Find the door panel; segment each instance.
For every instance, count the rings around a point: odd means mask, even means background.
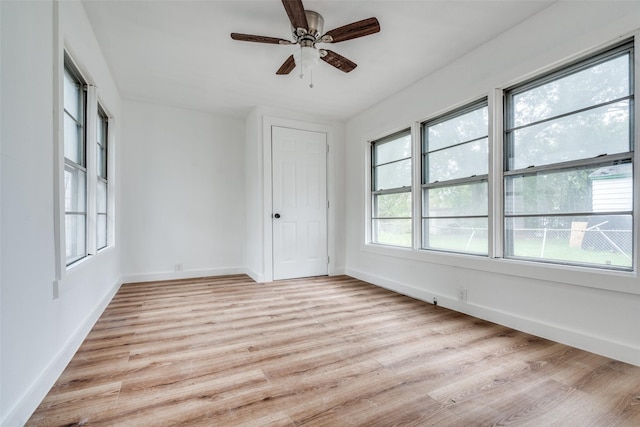
[[[273,230],[273,266],[274,280],[290,278],[328,275],[327,240],[326,152],[326,134],[322,133],[272,126]],[[274,217],[279,213],[279,218]]]

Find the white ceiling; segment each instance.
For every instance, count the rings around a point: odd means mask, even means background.
[[[328,119],[345,120],[424,77],[484,43],[550,5],[551,1],[529,1],[519,0],[483,1],[382,0],[370,1],[304,0],[305,8],[322,14],[325,21],[324,31],[373,16],[378,18],[382,32],[365,37],[325,46],[357,63],[358,67],[348,75],[321,61],[313,74],[314,88],[310,89],[307,77],[300,79],[297,69],[284,77],[274,73],[296,47],[234,41],[230,37],[231,31],[290,39],[290,24],[280,0],[193,1],[189,0],[159,1],[119,1],[85,0],[84,5],[99,43],[123,98],[208,111],[229,116],[244,117],[253,106],[265,106],[316,114]]]

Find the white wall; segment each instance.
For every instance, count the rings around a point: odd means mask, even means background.
[[[430,301],[436,296],[440,304],[487,319],[595,352],[640,365],[640,309],[640,282],[636,274],[597,273],[592,270],[535,265],[507,260],[428,253],[421,251],[377,248],[364,244],[366,183],[365,176],[366,142],[433,116],[453,107],[494,93],[494,89],[503,88],[604,44],[621,40],[640,27],[640,2],[585,2],[559,2],[479,48],[349,121],[346,126],[347,146],[347,237],[346,272],[352,275],[415,297]],[[457,302],[457,288],[468,288],[468,303]]]
[[[264,262],[262,242],[263,231],[262,218],[263,205],[261,184],[262,168],[262,151],[259,137],[260,131],[261,116],[259,116],[258,109],[254,108],[247,117],[245,123],[245,160],[244,164],[245,182],[245,217],[246,221],[245,228],[245,255],[244,264],[249,275],[256,281],[262,281],[264,272]]]
[[[79,3],[61,2],[58,10],[53,2],[21,2],[1,1],[0,6],[2,92],[1,97],[1,204],[2,208],[1,227],[1,315],[0,419],[3,426],[17,426],[23,424],[56,380],[119,285],[120,247],[110,248],[62,275],[54,296],[55,267],[54,188],[56,181],[54,174],[55,154],[54,150],[56,121],[54,116],[55,94],[53,70],[62,54],[63,45],[67,46],[90,82],[98,86],[100,99],[116,120],[116,153],[120,134],[117,122],[120,116],[120,99],[87,20],[84,10]],[[120,172],[116,155],[116,175]]]
[[[245,211],[244,168],[244,123],[240,120],[214,116],[209,113],[129,101],[124,101],[123,106],[125,140],[122,147],[123,157],[123,207],[122,218],[124,255],[123,268],[125,282],[244,272]],[[183,271],[175,271],[176,264],[182,264]]]

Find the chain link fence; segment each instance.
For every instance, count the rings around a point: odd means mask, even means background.
[[[590,264],[628,267],[632,266],[633,242],[633,233],[630,224],[616,224],[616,221],[599,221],[591,220],[582,222],[575,221],[570,223],[570,227],[546,227],[542,228],[528,227],[511,228],[507,230],[507,241],[505,245],[505,253],[513,256],[554,260]],[[488,238],[487,229],[475,227],[445,226],[437,226],[431,225],[429,239],[433,242],[438,241],[438,246],[454,250],[466,251],[473,250],[475,244],[485,246]]]
[[[542,258],[561,259],[619,265],[631,265],[633,236],[632,229],[605,228],[606,222],[590,226],[586,223],[573,223],[571,228],[513,229],[513,243],[515,255],[532,256]],[[611,259],[625,259],[628,261],[618,261],[614,263]],[[598,256],[602,256],[602,262],[598,262]],[[561,256],[564,251],[566,257]],[[535,251],[536,245],[539,253]],[[525,252],[519,254],[519,250]]]

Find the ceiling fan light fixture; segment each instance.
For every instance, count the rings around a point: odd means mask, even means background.
[[[294,54],[294,58],[296,65],[305,70],[310,70],[314,68],[318,65],[320,57],[320,51],[314,47],[308,46],[301,46],[300,50]]]

